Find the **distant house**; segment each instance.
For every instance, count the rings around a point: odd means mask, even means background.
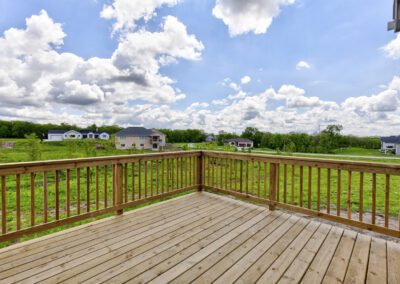
[[[243,138],[235,138],[231,139],[228,139],[224,141],[224,144],[227,145],[235,146],[237,148],[244,148],[242,149],[253,148],[254,146],[254,142],[251,140]]]
[[[143,127],[129,127],[125,129],[120,131],[115,134],[116,141],[115,141],[117,149],[144,149],[156,151],[164,148],[166,144],[166,135],[158,130],[152,129],[147,129]]]
[[[388,137],[381,137],[381,151],[385,153],[386,153],[389,151],[393,151],[396,155],[400,155],[400,136],[392,136]]]
[[[216,140],[216,138],[214,134],[208,134],[206,137],[205,142],[215,142]]]
[[[106,132],[103,132],[87,130],[78,131],[74,130],[49,130],[48,133],[48,139],[43,141],[51,142],[49,141],[53,141],[74,140],[88,139],[110,140],[110,134]]]

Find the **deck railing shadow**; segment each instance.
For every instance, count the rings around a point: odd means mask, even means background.
[[[24,235],[35,233],[109,213],[123,214],[123,210],[138,204],[188,191],[199,190],[207,190],[232,195],[268,205],[270,210],[279,208],[302,213],[400,238],[400,165],[374,163],[260,155],[204,151],[176,152],[50,161],[4,164],[0,164],[1,214],[1,230],[0,241],[14,240]]]

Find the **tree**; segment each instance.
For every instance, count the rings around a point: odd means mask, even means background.
[[[29,158],[31,161],[35,161],[40,159],[41,157],[41,146],[40,141],[36,134],[34,133],[32,133],[28,135],[24,135],[27,140],[27,144],[26,144],[28,149],[27,150]]]
[[[319,136],[319,144],[322,149],[328,153],[332,152],[335,149],[339,147],[341,138],[341,132],[343,128],[341,125],[328,125],[325,130],[322,131]]]

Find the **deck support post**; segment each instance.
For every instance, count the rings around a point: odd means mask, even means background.
[[[275,211],[276,203],[275,205],[276,196],[277,182],[277,169],[279,166],[279,164],[273,163],[271,163],[270,166],[270,187],[269,198],[270,202],[269,206],[269,210],[273,211],[274,209]]]
[[[203,177],[205,169],[203,167],[204,163],[203,162],[205,158],[204,155],[203,151],[201,151],[199,156],[198,156],[196,161],[197,163],[197,178],[196,183],[198,188],[196,190],[200,192],[203,191],[204,184],[203,183],[204,179]]]
[[[122,205],[123,201],[123,165],[120,163],[118,163],[114,165],[115,169],[114,191],[115,197],[115,205],[117,206]],[[120,209],[116,211],[117,216],[118,215],[122,215],[123,213],[123,209]]]

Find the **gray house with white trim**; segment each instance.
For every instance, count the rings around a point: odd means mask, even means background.
[[[387,153],[389,151],[393,151],[396,155],[400,155],[400,136],[390,136],[388,137],[381,137],[381,152]]]

